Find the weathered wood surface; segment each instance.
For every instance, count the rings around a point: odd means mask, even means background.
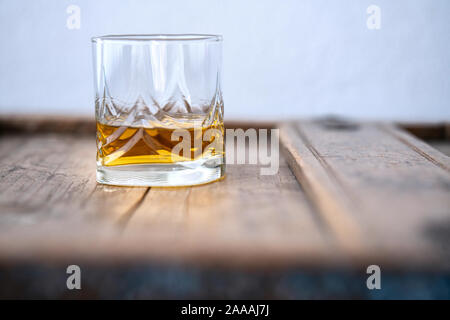
[[[287,161],[282,154],[278,175],[259,176],[259,165],[228,165],[226,179],[217,183],[187,188],[129,188],[98,185],[95,181],[95,144],[90,122],[50,119],[24,120],[18,117],[12,120],[2,119],[0,142],[0,260],[6,263],[17,261],[62,261],[83,260],[92,263],[171,262],[204,266],[266,268],[287,267],[360,268],[373,263],[396,269],[449,269],[450,182],[448,157],[408,134],[389,125],[371,124],[338,124],[309,121],[284,126],[281,131],[281,142]]]
[[[3,135],[0,139],[1,156],[0,161],[0,212],[0,260],[9,261],[20,259],[62,260],[116,261],[123,262],[138,261],[179,262],[204,265],[215,264],[226,266],[240,265],[260,267],[283,265],[294,263],[302,265],[313,265],[339,259],[327,237],[320,229],[313,212],[298,183],[285,162],[281,162],[279,173],[273,176],[259,176],[259,165],[228,166],[226,179],[218,183],[186,188],[131,188],[97,185],[95,179],[95,142],[91,135],[78,135],[35,134],[31,137],[26,135]]]
[[[286,153],[288,163],[316,207],[318,213],[333,235],[339,248],[354,259],[365,259],[379,262],[384,266],[396,261],[406,269],[425,264],[435,268],[448,270],[450,265],[450,158],[409,134],[391,125],[367,123],[344,123],[324,121],[303,121],[284,125],[281,130],[281,141]]]
[[[216,183],[188,188],[132,188],[98,185],[95,180],[95,126],[92,120],[54,117],[0,117],[0,298],[232,298],[237,299],[294,298],[448,298],[450,245],[449,158],[423,142],[392,126],[380,124],[358,124],[326,120],[284,124],[281,131],[282,153],[278,175],[259,176],[259,165],[227,165],[227,179]],[[66,268],[71,263],[82,267],[82,291],[70,291],[65,288]],[[448,146],[443,129],[414,126],[408,130],[432,139],[443,151]],[[381,265],[383,290],[367,290],[365,268],[370,264]],[[269,123],[247,123],[227,122],[228,127],[274,127]]]

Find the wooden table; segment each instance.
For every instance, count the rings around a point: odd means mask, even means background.
[[[260,165],[228,165],[226,180],[201,186],[177,188],[114,187],[96,184],[95,178],[95,124],[89,119],[5,116],[0,121],[0,297],[135,298],[367,298],[450,297],[450,158],[399,127],[384,123],[356,123],[335,119],[293,121],[280,124],[280,147],[282,152],[278,174],[265,176],[259,174]],[[72,264],[80,265],[82,272],[82,291],[66,290],[66,267]],[[366,268],[374,263],[382,269],[382,290],[368,290]],[[448,147],[448,126],[439,126],[442,150]],[[228,127],[253,128],[252,123],[227,123]],[[411,132],[419,132],[421,127],[410,127]],[[272,123],[254,125],[270,128]]]

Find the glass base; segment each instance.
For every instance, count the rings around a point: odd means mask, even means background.
[[[186,186],[202,184],[218,180],[224,176],[225,172],[225,163],[223,157],[216,157],[191,161],[163,164],[139,164],[129,165],[107,166],[97,165],[97,182],[110,185],[127,186]]]

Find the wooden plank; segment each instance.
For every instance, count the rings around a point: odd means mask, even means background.
[[[402,130],[400,130],[392,125],[380,124],[379,127],[383,130],[387,132],[398,140],[423,157],[431,163],[439,167],[448,172],[450,172],[450,161],[449,157],[432,147],[428,144],[416,138],[411,134]]]
[[[355,222],[350,213],[354,210],[351,209],[352,203],[345,195],[334,175],[317,155],[317,151],[311,147],[310,143],[303,138],[296,129],[296,125],[286,125],[281,128],[280,135],[280,140],[288,162],[293,172],[309,197],[321,215],[321,218],[330,229],[337,242],[338,246],[346,252],[359,254],[363,251],[362,244],[363,239],[359,225]]]
[[[0,149],[14,141],[18,143],[17,149],[0,159],[0,230],[0,259],[7,261],[16,258],[46,260],[65,258],[75,255],[80,256],[92,256],[95,251],[88,249],[101,239],[105,231],[111,239],[117,231],[99,227],[103,224],[107,225],[133,208],[145,192],[147,188],[126,188],[97,186],[95,179],[95,141],[87,136],[77,137],[46,134],[30,137],[6,135],[0,137]]]
[[[377,297],[377,292],[365,289],[366,265],[379,264],[382,269],[383,288],[389,288],[389,298],[414,298],[415,291],[403,290],[412,284],[426,287],[428,296],[443,297],[442,281],[446,282],[435,269],[448,272],[449,199],[448,158],[406,133],[390,126],[327,121],[312,121],[284,127],[280,135],[287,157],[281,156],[279,173],[273,176],[259,176],[259,165],[227,166],[227,177],[221,182],[187,188],[127,188],[98,185],[95,181],[95,143],[92,129],[82,129],[68,118],[65,123],[56,118],[25,126],[26,116],[16,123],[16,131],[3,130],[0,118],[0,193],[0,273],[3,286],[0,295],[7,298],[16,297],[42,298],[69,297],[71,293],[63,292],[65,269],[69,263],[82,265],[84,290],[77,297],[113,298],[134,296],[145,298],[237,298],[319,298]],[[236,123],[232,125],[246,128],[254,126]],[[189,285],[173,286],[175,280]],[[398,273],[418,269],[420,273]],[[36,287],[42,289],[36,297]]]
[[[445,267],[448,212],[448,161],[445,156],[411,136],[389,125],[339,123],[310,121],[284,127],[281,136],[288,162],[301,183],[301,188],[282,156],[278,175],[259,176],[259,165],[227,166],[227,179],[217,183],[189,188],[124,188],[97,185],[95,181],[95,143],[92,135],[76,134],[4,134],[0,136],[0,230],[0,259],[26,258],[47,259],[64,259],[78,257],[95,261],[110,259],[121,261],[141,260],[164,261],[179,261],[206,264],[264,266],[286,265],[336,267],[351,264],[358,266],[381,260],[386,266]]]
[[[97,186],[95,179],[95,144],[92,138],[84,137],[79,138],[68,136],[46,135],[37,135],[30,139],[24,137],[8,136],[2,136],[0,146],[10,145],[12,141],[20,144],[14,152],[10,152],[0,160],[0,175],[2,179],[0,186],[0,205],[2,209],[3,225],[6,216],[16,219],[22,219],[28,223],[30,218],[42,220],[47,216],[68,214],[66,209],[69,203],[72,213],[82,210],[94,214],[98,213],[98,207],[109,205],[109,215],[120,214],[126,211],[146,190],[138,189]],[[106,201],[105,194],[110,195]],[[131,198],[125,195],[133,194]],[[24,147],[19,146],[25,143]]]
[[[445,238],[450,220],[450,191],[449,158],[408,134],[392,126],[367,123],[335,126],[323,121],[303,121],[286,125],[282,130],[280,137],[290,165],[306,192],[313,200],[323,219],[327,221],[341,248],[356,259],[371,260],[378,264],[395,265],[412,268],[426,265],[447,270],[450,266],[449,253]]]
[[[184,263],[217,264],[224,266],[241,265],[257,267],[291,265],[325,265],[342,259],[334,249],[325,229],[317,221],[315,215],[295,178],[283,160],[277,176],[259,176],[259,165],[229,166],[225,181],[189,188],[128,188],[97,185],[95,181],[95,145],[93,137],[49,134],[35,134],[30,136],[1,135],[0,150],[7,145],[10,152],[0,159],[1,177],[0,188],[4,189],[0,197],[0,260],[9,261],[16,259],[35,259],[42,261],[77,259],[90,260],[94,263],[112,260],[123,263],[137,260],[166,261],[180,261]],[[14,149],[12,141],[21,146]]]

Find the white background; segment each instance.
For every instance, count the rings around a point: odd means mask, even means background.
[[[224,74],[223,81],[226,118],[271,119],[334,114],[357,118],[390,119],[413,121],[450,121],[450,0],[278,0],[192,0],[135,0],[123,1],[113,0],[0,0],[0,113],[82,114],[93,115],[93,93],[90,37],[95,35],[129,33],[211,33],[224,35]],[[381,30],[369,30],[366,25],[367,16],[366,9],[371,3],[381,7]],[[81,7],[81,29],[71,31],[66,27],[67,7],[72,4]]]

